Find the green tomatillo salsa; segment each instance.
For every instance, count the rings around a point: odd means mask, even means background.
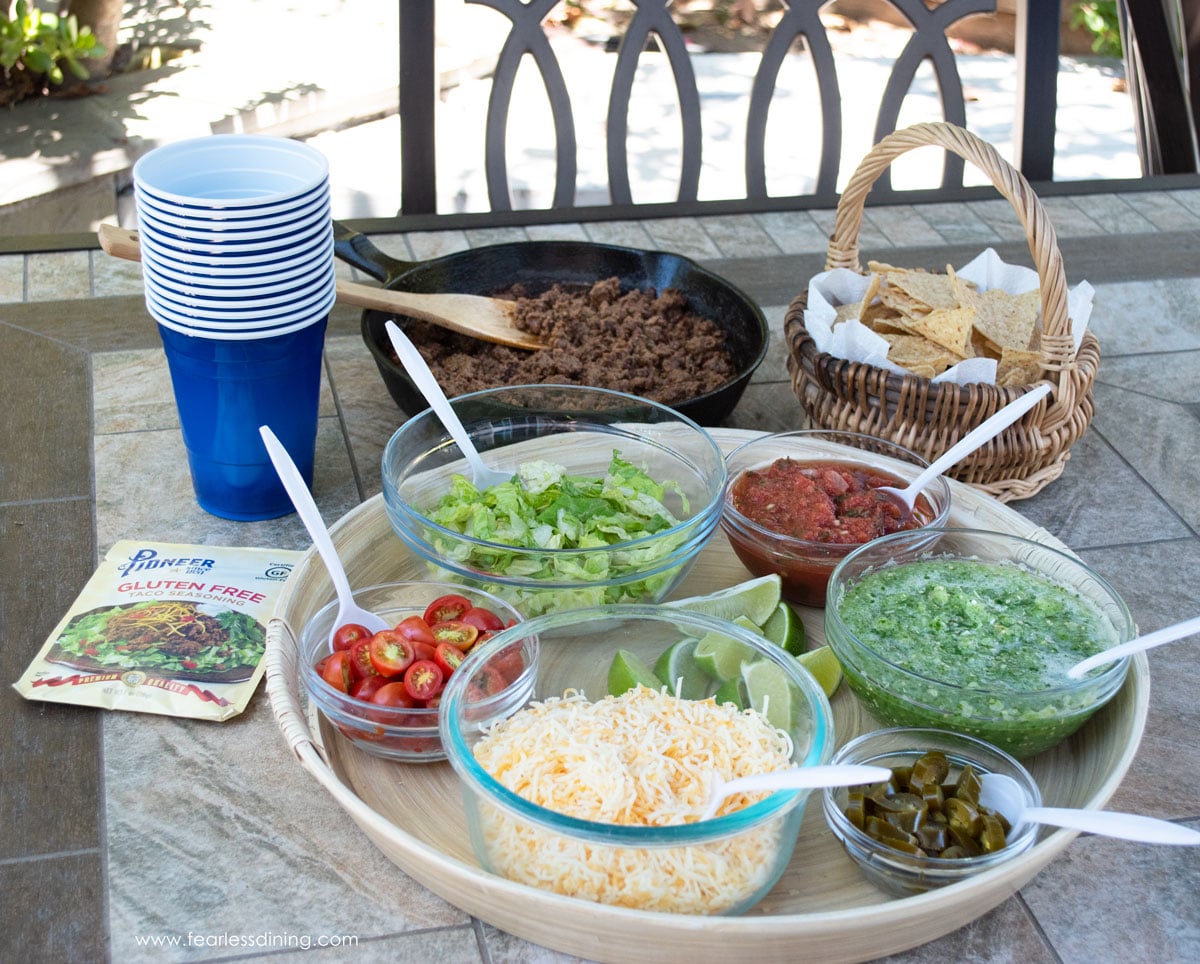
[[[942,560],[887,567],[870,574],[847,592],[838,609],[844,622],[862,642],[885,659],[918,674],[961,687],[991,691],[1036,692],[1069,683],[1065,672],[1080,660],[1119,642],[1111,624],[1095,606],[1070,590],[1018,567],[965,560]]]
[[[1098,707],[1095,691],[1066,677],[1067,670],[1081,659],[1121,642],[1117,631],[1104,612],[1075,591],[1019,566],[964,559],[935,559],[880,567],[848,588],[836,607],[840,622],[870,653],[849,645],[844,667],[849,684],[879,718],[891,725],[935,725],[975,735],[1022,757],[1049,747],[1077,728]]]

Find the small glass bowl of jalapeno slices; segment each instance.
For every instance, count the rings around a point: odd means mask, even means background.
[[[846,744],[834,756],[832,763],[871,764],[891,768],[893,777],[886,783],[824,790],[823,803],[827,824],[867,879],[885,892],[900,896],[919,893],[958,882],[1003,864],[1035,845],[1039,826],[1028,823],[1014,830],[1002,816],[978,804],[979,778],[986,773],[1003,773],[1020,783],[1031,806],[1040,805],[1041,795],[1034,778],[1024,766],[1003,750],[972,737],[938,729],[892,728],[867,733]]]

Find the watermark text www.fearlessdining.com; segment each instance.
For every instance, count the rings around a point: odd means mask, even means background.
[[[189,932],[182,935],[136,935],[135,940],[138,946],[147,947],[225,948],[240,949],[306,949],[328,947],[357,947],[359,937],[351,935],[316,935],[266,932],[258,934],[222,933],[201,933]]]

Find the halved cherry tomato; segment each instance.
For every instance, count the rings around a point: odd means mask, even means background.
[[[356,699],[368,702],[372,701],[373,696],[379,689],[388,684],[389,679],[377,673],[373,674],[360,679],[352,688],[351,695]]]
[[[352,679],[349,653],[343,650],[332,653],[323,661],[322,676],[326,683],[344,694],[349,692]]]
[[[409,639],[433,645],[436,643],[428,623],[420,616],[413,615],[405,618],[396,626],[396,630]]]
[[[398,676],[406,670],[414,661],[414,653],[412,641],[407,638],[398,630],[388,630],[384,629],[374,634],[369,641],[368,648],[369,659],[376,671],[385,676],[391,677]]]
[[[525,668],[525,661],[520,643],[514,643],[490,660],[489,666],[495,669],[503,682],[503,688],[514,682]]]
[[[371,636],[355,641],[348,651],[350,655],[350,660],[353,673],[356,680],[361,680],[368,677],[381,675],[370,658],[369,651]]]
[[[355,642],[362,639],[368,639],[373,634],[363,625],[352,623],[348,623],[339,627],[335,632],[332,642],[334,651],[350,649]]]
[[[404,685],[410,695],[417,700],[425,701],[439,694],[443,686],[444,680],[444,673],[434,660],[418,660],[410,665],[404,675]]]
[[[465,658],[465,653],[458,647],[448,642],[442,642],[437,645],[433,659],[442,671],[445,677],[449,677],[461,664]]]
[[[486,608],[478,607],[471,607],[458,618],[466,624],[474,626],[482,631],[494,632],[505,628],[502,620],[494,613]]]
[[[478,702],[503,690],[508,685],[498,671],[489,666],[484,666],[476,671],[467,687],[466,698],[467,702]]]
[[[419,704],[402,681],[396,680],[384,684],[370,697],[373,704],[401,708],[416,708]]]
[[[450,643],[465,652],[474,644],[479,634],[479,628],[457,620],[450,620],[434,624],[431,629],[437,644],[444,643]]]
[[[436,728],[438,724],[438,715],[436,706],[430,708],[428,702],[416,701],[417,705],[414,712],[404,714],[403,719],[396,721],[397,725],[418,728]]]
[[[465,612],[472,608],[472,602],[464,596],[459,594],[447,594],[434,599],[426,609],[424,615],[425,622],[432,627],[436,623],[460,619]]]

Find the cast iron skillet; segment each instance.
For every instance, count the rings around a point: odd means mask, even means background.
[[[412,263],[397,260],[379,250],[366,236],[335,222],[335,248],[337,257],[383,283],[385,288],[425,293],[446,292],[491,295],[520,281],[535,296],[556,283],[588,285],[611,276],[619,277],[623,289],[674,287],[687,295],[691,309],[722,326],[735,359],[738,375],[726,385],[671,406],[702,425],[717,425],[731,413],[766,353],[769,338],[767,322],[760,308],[738,288],[689,259],[672,253],[572,241],[528,241],[499,244],[453,253],[426,262]],[[391,359],[384,323],[394,316],[403,328],[405,318],[371,308],[362,312],[362,336],[394,401],[409,416],[424,410],[428,406],[400,365]]]

